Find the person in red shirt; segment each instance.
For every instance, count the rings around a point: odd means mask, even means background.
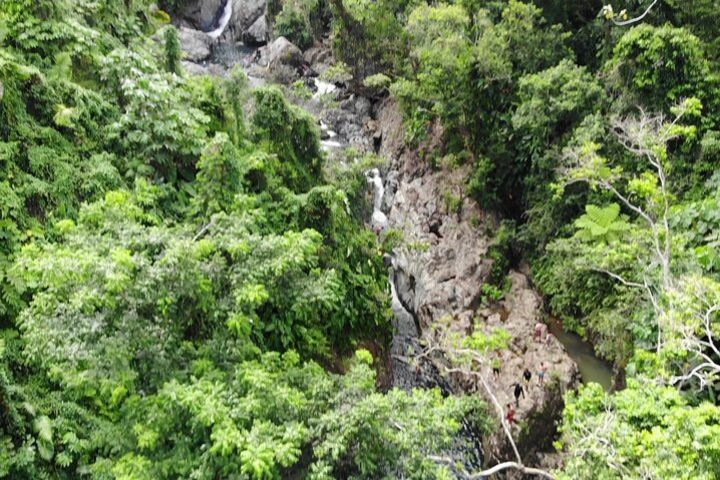
[[[516,413],[511,403],[506,404],[507,411],[506,415],[506,419],[509,425],[513,425],[515,422],[515,415]]]

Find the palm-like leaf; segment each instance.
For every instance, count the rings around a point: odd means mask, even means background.
[[[575,222],[575,227],[577,228],[576,237],[582,241],[591,242],[613,243],[619,240],[621,235],[630,228],[626,216],[620,214],[620,206],[615,203],[602,207],[591,205],[587,205],[585,209],[586,213],[580,217]]]

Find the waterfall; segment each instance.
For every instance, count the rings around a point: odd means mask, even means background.
[[[337,89],[336,85],[328,82],[323,81],[319,79],[315,79],[315,85],[317,90],[313,96],[316,98],[335,92]]]
[[[218,22],[218,26],[216,29],[209,32],[206,32],[208,36],[215,40],[219,38],[223,34],[229,23],[230,19],[232,15],[232,6],[233,0],[226,0],[223,12]]]
[[[386,228],[388,221],[386,215],[381,211],[382,202],[385,190],[378,168],[373,168],[366,173],[368,184],[372,185],[373,189],[373,211],[371,219],[371,224],[374,231],[378,233]]]

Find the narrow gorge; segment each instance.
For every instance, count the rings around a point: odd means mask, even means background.
[[[394,332],[390,354],[393,386],[406,389],[439,387],[447,392],[483,392],[475,380],[441,372],[443,358],[421,357],[427,336],[441,323],[452,330],[469,334],[475,331],[490,333],[497,329],[507,331],[511,337],[510,348],[498,357],[501,363],[500,374],[494,376],[489,362],[479,370],[487,378],[502,405],[513,402],[512,386],[522,380],[523,370],[528,369],[536,375],[542,362],[547,365],[548,381],[547,386],[529,383],[517,414],[524,427],[513,434],[527,464],[553,463],[543,455],[551,450],[557,424],[563,407],[563,394],[577,386],[581,379],[577,367],[557,338],[540,342],[533,341],[534,327],[545,318],[542,301],[525,274],[516,270],[508,272],[509,288],[501,300],[484,299],[483,286],[488,283],[493,264],[488,254],[499,224],[497,216],[484,211],[464,192],[468,169],[449,166],[431,167],[426,156],[442,139],[442,131],[434,132],[427,143],[417,148],[407,147],[401,113],[396,102],[388,98],[365,98],[343,84],[339,87],[317,78],[334,63],[328,42],[317,44],[304,52],[281,37],[260,48],[235,42],[244,37],[248,22],[229,25],[231,34],[212,32],[207,36],[220,39],[219,43],[207,41],[208,50],[203,58],[194,53],[194,40],[200,33],[181,30],[187,58],[196,60],[185,64],[187,71],[200,74],[226,75],[236,65],[241,65],[255,86],[274,81],[287,85],[298,79],[315,90],[311,98],[295,100],[318,118],[329,162],[346,161],[344,150],[352,147],[354,155],[372,153],[379,155],[383,166],[366,172],[372,209],[367,225],[382,238],[390,232],[398,232],[402,242],[387,259],[394,323]],[[493,435],[483,439],[481,456],[489,466],[512,457],[512,449],[499,428]],[[457,196],[459,204],[452,207],[443,201],[450,195]],[[228,8],[219,16],[222,27]],[[227,51],[239,52],[228,58]]]
[[[552,0],[0,0],[0,479],[79,480],[533,480],[720,480],[720,74],[720,8],[715,0]]]

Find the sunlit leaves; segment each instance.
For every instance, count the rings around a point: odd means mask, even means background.
[[[574,222],[577,229],[576,237],[584,241],[598,241],[606,243],[618,242],[623,232],[627,231],[630,227],[627,222],[627,216],[620,216],[620,206],[614,203],[604,207],[600,207],[592,205],[586,205],[585,209],[586,213],[580,217]]]
[[[563,427],[563,443],[569,454],[565,468],[558,475],[560,479],[591,478],[619,479],[624,478],[666,478],[711,480],[715,478],[720,464],[720,409],[708,403],[693,406],[688,404],[675,388],[659,386],[653,382],[640,383],[634,380],[629,382],[628,388],[611,396],[603,393],[599,385],[591,384],[582,388],[579,393],[568,396]]]

